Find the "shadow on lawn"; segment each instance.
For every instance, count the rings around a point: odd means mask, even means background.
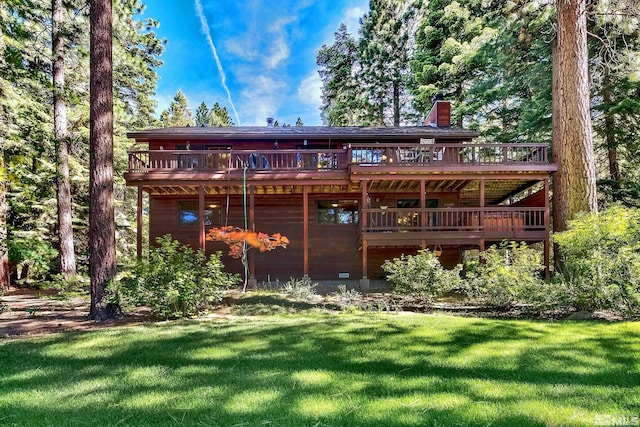
[[[556,419],[555,425],[592,425],[592,418],[581,419],[578,415],[598,413],[613,405],[632,414],[637,401],[632,397],[640,385],[637,369],[638,330],[618,323],[616,334],[603,334],[607,326],[584,322],[586,338],[572,338],[565,324],[486,320],[402,321],[371,317],[325,317],[309,319],[288,318],[202,323],[182,322],[6,342],[0,346],[0,362],[3,372],[0,382],[0,424],[65,425],[264,425],[291,426],[318,425],[374,425],[379,426],[448,425],[543,426]],[[556,410],[570,413],[557,419],[547,412]],[[476,354],[481,348],[519,351],[498,351]],[[561,346],[554,337],[565,337],[567,341]],[[19,400],[22,393],[30,393],[26,401]]]
[[[336,310],[340,309],[337,305],[321,301],[314,303],[303,301],[298,301],[290,299],[280,294],[251,294],[243,295],[238,298],[228,299],[224,302],[231,306],[231,310],[234,314],[243,315],[261,315],[284,314],[291,314],[309,311]]]

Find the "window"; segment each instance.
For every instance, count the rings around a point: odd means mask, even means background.
[[[199,210],[197,202],[180,202],[179,207],[179,214],[178,221],[180,226],[197,226],[199,222]],[[205,202],[204,217],[204,225],[208,227],[221,225],[221,204],[218,202]]]
[[[354,224],[358,222],[358,200],[324,200],[318,202],[317,214],[318,224]]]

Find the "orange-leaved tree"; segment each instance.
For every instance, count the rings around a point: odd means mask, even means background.
[[[288,238],[278,233],[271,235],[270,234],[243,229],[233,226],[225,226],[223,227],[210,229],[206,237],[207,241],[219,241],[228,245],[230,249],[229,255],[236,259],[241,259],[244,269],[244,283],[243,292],[246,291],[248,276],[248,271],[247,252],[253,248],[257,249],[261,252],[270,251],[278,247],[286,248],[289,243]]]

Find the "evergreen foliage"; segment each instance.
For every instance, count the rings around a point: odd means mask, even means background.
[[[356,72],[360,68],[357,46],[354,38],[347,31],[347,26],[342,23],[334,36],[335,40],[331,46],[323,45],[317,55],[316,62],[320,66],[319,73],[323,84],[322,95],[322,103],[321,112],[328,126],[351,126],[363,124],[364,116],[364,94],[358,82]]]
[[[16,246],[27,240],[31,246],[56,248],[56,152],[54,143],[51,80],[52,60],[49,54],[51,43],[51,3],[43,0],[2,2],[0,9],[4,46],[1,56],[6,60],[0,63],[0,77],[4,83],[4,148],[3,157],[6,167],[7,243],[13,254],[30,255]],[[128,161],[126,151],[132,144],[126,137],[127,130],[154,126],[153,112],[155,108],[156,68],[161,65],[159,57],[164,49],[164,41],[157,38],[154,30],[158,23],[152,20],[141,20],[138,15],[144,6],[141,0],[114,0],[114,144],[116,215],[118,251],[129,259],[135,252],[135,202],[135,190],[126,188],[123,176]],[[88,8],[84,1],[63,1],[63,16],[65,43],[65,92],[69,134],[69,159],[74,239],[80,272],[86,274],[87,256],[89,132],[89,37]],[[15,277],[17,263],[28,263],[38,261],[34,259],[13,259]],[[55,271],[56,263],[54,258],[49,268]]]
[[[189,107],[188,99],[180,88],[167,109],[162,111],[160,118],[163,127],[181,127],[194,126],[195,122],[193,115]]]

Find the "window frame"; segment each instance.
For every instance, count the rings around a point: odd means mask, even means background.
[[[333,199],[316,200],[316,223],[319,225],[337,225],[342,226],[357,225],[359,222],[359,203],[357,199],[341,199],[339,200]],[[343,215],[348,213],[349,221],[341,221],[341,215]],[[332,216],[333,218],[333,222],[324,222],[323,219]],[[327,215],[322,215],[320,211],[326,211]]]

